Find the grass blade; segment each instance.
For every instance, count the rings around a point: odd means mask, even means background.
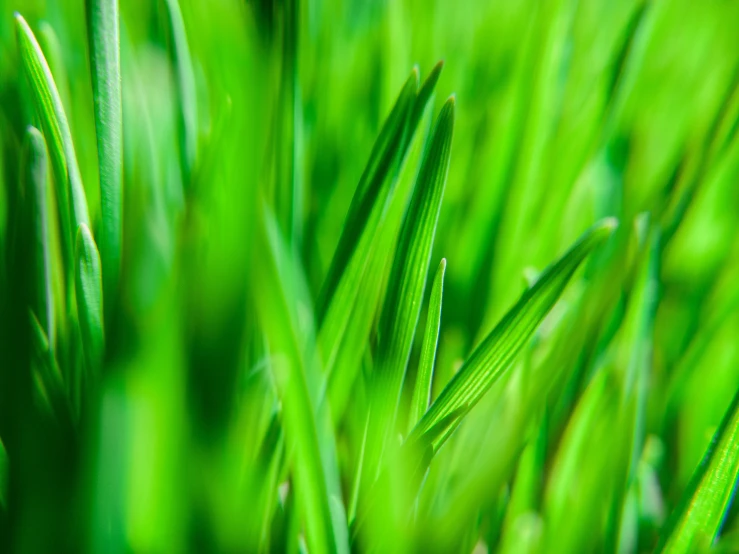
[[[178,85],[177,89],[179,98],[180,110],[180,134],[181,164],[185,183],[188,184],[196,161],[198,141],[198,122],[195,74],[183,18],[178,0],[166,0],[166,4],[172,40],[172,54],[176,70]]]
[[[681,502],[673,513],[663,532],[656,552],[674,554],[696,552],[703,552],[711,545],[722,523],[734,492],[739,472],[739,391],[734,398],[700,465],[695,472]]]
[[[396,201],[398,174],[411,144],[411,139],[429,100],[440,70],[439,65],[427,79],[417,96],[415,92],[417,85],[417,71],[412,72],[376,143],[366,170],[358,187],[335,255],[319,303],[317,318],[320,324],[319,342],[326,373],[332,374],[353,313],[350,307],[354,305],[366,274],[371,271],[367,266],[383,269],[386,256],[372,263],[373,257],[381,255],[380,245],[402,220],[402,211],[396,209],[399,205]],[[336,278],[336,291],[325,287]],[[328,302],[325,311],[321,311],[321,302]],[[367,279],[372,283],[374,276],[370,274]],[[357,326],[362,327],[364,322],[358,321]],[[330,299],[324,294],[330,290]],[[367,312],[370,318],[375,314]]]
[[[264,262],[258,266],[256,280],[264,294],[256,295],[257,308],[276,359],[274,366],[275,380],[283,408],[283,427],[287,444],[293,451],[293,469],[297,498],[305,523],[308,546],[312,552],[347,552],[345,515],[342,522],[332,511],[332,503],[341,500],[334,439],[325,403],[320,406],[318,402],[321,378],[316,353],[310,351],[313,345],[311,322],[298,320],[297,308],[307,301],[307,290],[280,236],[277,224],[269,213],[259,227],[260,236],[258,242]]]
[[[61,99],[50,70],[39,45],[25,19],[16,12],[15,17],[17,38],[23,70],[29,81],[35,105],[48,145],[60,206],[64,256],[68,268],[72,267],[74,248],[74,231],[81,224],[89,225],[89,216],[87,204],[70,130]]]
[[[444,277],[446,268],[446,259],[442,259],[436,273],[432,286],[425,332],[422,344],[417,376],[411,404],[409,419],[409,432],[416,425],[428,408],[430,400],[433,373],[439,336],[441,316]]]
[[[26,132],[23,156],[22,169],[25,173],[24,181],[25,187],[31,201],[34,239],[34,266],[36,282],[34,289],[34,304],[32,308],[39,318],[39,322],[49,342],[49,350],[53,353],[56,334],[55,329],[55,321],[51,274],[51,251],[50,247],[48,205],[47,197],[48,167],[48,160],[45,141],[40,132],[34,127],[29,127]]]
[[[109,298],[116,290],[120,268],[122,244],[122,175],[123,153],[122,112],[119,13],[118,0],[87,0],[88,31],[95,120],[97,139],[101,211],[101,226],[99,235],[105,294]]]
[[[318,322],[322,324],[340,281],[345,273],[353,254],[359,250],[361,236],[371,220],[373,206],[377,203],[384,203],[390,188],[382,186],[399,157],[399,152],[408,119],[412,109],[418,86],[418,71],[415,67],[404,85],[390,113],[387,118],[375,143],[350,205],[341,235],[324,283],[318,306]]]
[[[75,282],[78,314],[83,346],[89,369],[96,372],[101,365],[104,353],[105,343],[103,321],[103,308],[101,262],[97,247],[89,227],[82,223],[78,229],[76,240]]]
[[[435,452],[496,380],[508,369],[518,353],[531,337],[541,322],[557,301],[575,271],[591,251],[607,239],[617,225],[616,219],[608,218],[594,225],[565,255],[543,272],[536,284],[526,292],[468,358],[413,430],[406,443],[415,444],[424,450],[429,447]]]
[[[455,101],[453,96],[445,104],[441,111],[429,146],[426,154],[402,229],[389,280],[389,288],[380,323],[380,342],[377,355],[373,402],[373,410],[370,437],[377,442],[369,452],[381,457],[388,434],[393,430],[402,385],[416,330],[425,288],[433,243],[450,161]],[[371,471],[377,468],[370,463],[367,468]]]

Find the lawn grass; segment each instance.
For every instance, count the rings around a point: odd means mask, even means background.
[[[677,553],[737,551],[739,522],[732,500],[739,472],[739,265],[737,199],[739,176],[739,7],[730,2],[563,0],[441,2],[117,0],[0,1],[0,463],[0,550],[11,552],[327,552]]]

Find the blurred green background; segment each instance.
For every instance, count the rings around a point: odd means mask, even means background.
[[[451,162],[430,265],[448,260],[433,396],[533,279],[596,220],[613,215],[621,222],[614,238],[591,258],[505,377],[496,383],[432,463],[411,518],[372,527],[400,552],[651,552],[739,387],[739,216],[739,3],[726,0],[520,0],[435,1],[287,0],[120,0],[120,46],[123,117],[123,243],[120,288],[105,303],[106,354],[98,375],[86,377],[79,338],[65,317],[63,280],[54,279],[62,392],[50,391],[36,369],[27,307],[32,280],[24,265],[22,150],[27,125],[40,126],[19,56],[14,11],[23,15],[41,44],[67,114],[95,236],[101,227],[100,190],[86,11],[84,0],[0,0],[0,549],[11,552],[241,552],[306,550],[305,514],[295,499],[291,476],[303,462],[281,430],[283,405],[272,367],[279,362],[268,311],[255,307],[280,284],[255,277],[264,261],[258,241],[264,209],[274,214],[296,269],[297,315],[311,320],[357,184],[381,127],[415,63],[423,79],[440,59],[445,61],[431,108],[434,115],[451,92],[457,95]],[[375,324],[350,358],[358,376],[345,410],[333,422],[343,505],[349,506],[368,403],[361,381],[372,365],[377,336]],[[418,331],[401,405],[410,399],[422,334]],[[731,508],[720,533],[730,542],[739,522]],[[432,122],[427,115],[418,130],[424,138]],[[58,245],[54,246],[54,268],[62,264]],[[358,540],[352,550],[373,550]]]

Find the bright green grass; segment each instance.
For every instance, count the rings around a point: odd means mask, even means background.
[[[739,513],[731,502],[739,470],[739,62],[739,6],[731,2],[566,0],[432,1],[284,0],[0,0],[0,552],[400,552],[607,553],[739,551]]]

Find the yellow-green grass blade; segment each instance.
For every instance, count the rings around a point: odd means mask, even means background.
[[[60,220],[64,255],[67,272],[72,268],[74,256],[74,238],[77,227],[81,224],[90,225],[87,204],[67,117],[50,69],[34,35],[24,18],[16,13],[15,17],[16,31],[20,52],[21,65],[30,85],[32,95],[49,151],[59,204]]]
[[[657,552],[674,554],[704,551],[712,544],[724,518],[734,492],[739,471],[739,392],[725,414],[722,422],[693,477],[678,506],[671,516],[661,536]]]
[[[24,173],[24,184],[30,203],[33,237],[33,256],[35,279],[32,310],[38,315],[39,322],[49,340],[49,350],[53,353],[56,334],[55,329],[55,315],[51,273],[52,269],[47,190],[48,174],[48,158],[44,138],[36,128],[30,126],[26,132],[21,169]]]
[[[78,228],[76,239],[76,249],[75,280],[78,315],[83,347],[89,368],[93,373],[99,370],[103,359],[105,347],[101,262],[97,247],[89,227],[82,223]]]
[[[271,214],[265,213],[258,227],[259,235],[257,245],[261,262],[256,269],[256,284],[261,292],[255,296],[256,306],[274,358],[273,369],[277,390],[282,402],[283,426],[296,488],[296,497],[301,515],[304,519],[307,542],[311,552],[347,552],[346,517],[337,517],[331,507],[341,503],[340,489],[334,439],[326,403],[319,403],[322,376],[313,342],[312,322],[299,318],[298,309],[308,301],[306,288],[286,245],[282,239],[276,222]]]
[[[105,297],[110,298],[116,292],[120,269],[122,246],[122,193],[123,145],[119,6],[117,0],[87,0],[88,34],[97,143],[100,187],[101,219],[99,237]]]
[[[584,234],[566,254],[544,271],[534,286],[526,291],[520,299],[472,353],[445,388],[413,430],[406,443],[424,449],[431,448],[433,455],[458,425],[465,414],[469,412],[491,386],[511,365],[516,356],[534,333],[538,326],[559,298],[575,271],[593,249],[600,245],[611,235],[617,224],[616,219],[608,218],[596,224]]]
[[[429,303],[427,319],[412,400],[409,418],[409,431],[413,428],[427,410],[430,400],[431,388],[440,327],[444,277],[446,268],[446,259],[442,259],[437,270],[432,286]]]

